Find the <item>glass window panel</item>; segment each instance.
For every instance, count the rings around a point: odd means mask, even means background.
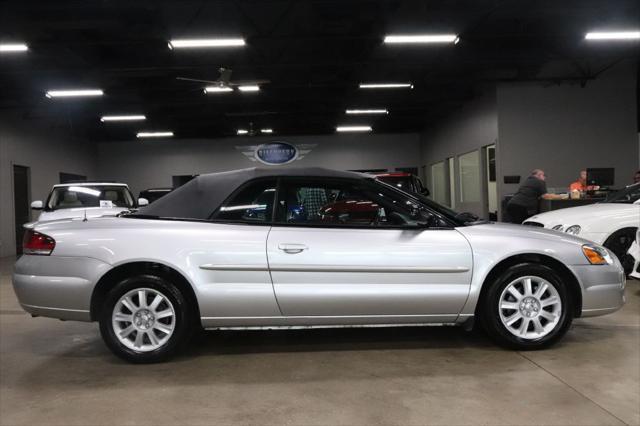
[[[386,226],[403,225],[412,222],[410,206],[401,204],[408,202],[355,184],[339,182],[335,183],[315,180],[292,180],[282,184],[278,199],[279,218],[287,223],[304,225],[351,226]]]
[[[459,166],[460,188],[460,201],[464,203],[473,203],[480,202],[481,196],[480,167],[480,158],[479,151],[472,151],[458,157]]]
[[[276,188],[276,179],[271,180],[262,180],[250,184],[236,194],[223,206],[214,214],[214,219],[227,221],[250,222],[270,222],[272,217],[273,205]]]
[[[447,189],[446,174],[445,165],[444,161],[431,165],[432,191],[434,201],[440,204],[447,205]]]

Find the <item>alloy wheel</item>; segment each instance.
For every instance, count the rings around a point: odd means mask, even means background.
[[[129,349],[139,352],[147,352],[155,350],[165,345],[174,332],[176,324],[176,312],[170,300],[163,294],[155,289],[147,288],[139,288],[130,291],[123,295],[115,305],[112,314],[112,324],[115,335],[120,342]]]
[[[562,301],[558,292],[552,283],[540,277],[534,276],[523,276],[514,280],[507,285],[501,294],[498,307],[500,319],[505,328],[516,337],[527,340],[534,340],[542,338],[549,334],[560,321],[562,314]]]

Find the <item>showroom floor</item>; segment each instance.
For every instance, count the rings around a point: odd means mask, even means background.
[[[176,424],[332,424],[355,425],[398,424],[538,424],[587,425],[640,424],[640,281],[628,282],[627,304],[622,311],[607,317],[577,320],[563,342],[550,350],[535,352],[511,352],[495,347],[482,336],[449,327],[250,332],[210,332],[192,344],[186,354],[166,364],[141,366],[126,364],[110,354],[101,341],[96,324],[62,322],[50,319],[32,319],[20,310],[11,287],[10,274],[13,258],[1,260],[0,307],[0,425],[11,425]]]

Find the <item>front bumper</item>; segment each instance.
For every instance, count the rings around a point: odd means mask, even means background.
[[[624,292],[626,283],[626,279],[623,270],[616,258],[614,265],[575,265],[571,267],[579,282],[582,288],[582,307],[581,316],[584,317],[604,315],[618,310],[625,304],[625,297]]]
[[[90,303],[93,290],[99,278],[112,267],[108,264],[92,258],[80,257],[43,256],[24,255],[15,263],[13,278],[13,286],[19,302],[25,311],[36,316],[42,316],[69,320],[90,321]]]

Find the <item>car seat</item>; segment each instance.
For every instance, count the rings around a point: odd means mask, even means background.
[[[118,200],[118,191],[108,190],[103,192],[105,193],[104,194],[103,199],[114,202]]]
[[[83,205],[81,201],[79,201],[77,193],[69,191],[68,191],[64,193],[63,199],[60,203],[59,205],[61,208],[65,208],[82,207]]]

